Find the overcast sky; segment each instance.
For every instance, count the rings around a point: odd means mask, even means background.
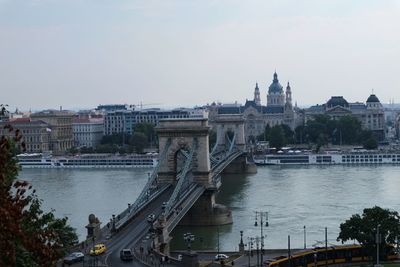
[[[65,108],[94,107],[99,104],[116,103],[143,104],[147,107],[184,106],[201,105],[215,101],[244,103],[246,99],[252,99],[255,83],[259,83],[262,95],[262,103],[266,104],[266,93],[275,69],[283,86],[290,80],[294,100],[301,106],[324,102],[334,95],[342,95],[349,101],[365,101],[372,89],[382,102],[387,103],[391,98],[400,103],[400,0],[245,0],[146,0],[140,1],[90,0],[0,0],[0,103],[8,103],[12,108],[29,109],[57,108],[61,105]]]

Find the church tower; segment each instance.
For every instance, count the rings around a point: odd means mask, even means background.
[[[254,93],[254,101],[257,106],[260,106],[261,104],[260,93],[258,85],[258,83],[256,83],[256,85]]]
[[[286,102],[285,106],[288,108],[292,108],[292,95],[291,88],[289,82],[287,83],[286,92]]]

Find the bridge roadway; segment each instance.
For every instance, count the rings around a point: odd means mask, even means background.
[[[173,187],[170,187],[152,202],[143,209],[138,216],[134,219],[120,231],[114,234],[111,239],[107,243],[107,252],[105,256],[105,261],[106,265],[111,267],[128,266],[146,266],[135,259],[134,258],[134,262],[124,262],[120,260],[120,251],[125,248],[134,248],[137,242],[141,240],[145,235],[149,233],[150,225],[147,220],[147,216],[152,213],[156,215],[156,217],[160,215],[161,211],[162,203],[168,200],[171,195],[173,191]]]
[[[118,232],[113,235],[112,239],[108,240],[107,245],[108,250],[103,259],[107,266],[146,266],[135,258],[134,262],[124,262],[120,260],[120,251],[125,248],[137,249],[140,241],[148,234],[151,227],[147,220],[148,214],[155,214],[156,218],[159,218],[162,212],[162,203],[169,201],[176,186],[171,186],[163,192],[148,204],[145,205],[137,217],[126,223]],[[171,208],[172,211],[166,219],[165,217],[164,226],[170,234],[178,223],[196,202],[200,196],[205,192],[205,187],[192,182],[179,193],[180,197],[176,201]],[[231,151],[224,155],[223,159],[214,163],[212,167],[212,180],[216,190],[220,186],[219,176],[223,169],[235,159],[244,153],[240,151]],[[147,249],[151,247],[151,239],[139,244]],[[187,178],[183,176],[181,179]],[[123,212],[123,217],[126,217]]]

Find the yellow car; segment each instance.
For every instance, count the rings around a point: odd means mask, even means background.
[[[103,244],[98,244],[94,246],[95,247],[90,250],[90,255],[99,255],[105,252],[106,250],[106,246]]]

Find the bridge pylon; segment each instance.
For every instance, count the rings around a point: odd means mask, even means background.
[[[170,140],[171,144],[168,148],[166,160],[160,164],[158,175],[158,181],[162,183],[177,183],[176,178],[181,170],[182,166],[181,165],[182,160],[180,158],[182,153],[189,153],[194,149],[192,169],[193,181],[206,187],[211,186],[211,182],[209,152],[209,133],[211,128],[208,124],[208,119],[171,119],[161,120],[156,129],[159,139],[159,145],[160,149],[165,147],[165,144]],[[193,148],[193,141],[195,137],[197,140],[197,146]]]

